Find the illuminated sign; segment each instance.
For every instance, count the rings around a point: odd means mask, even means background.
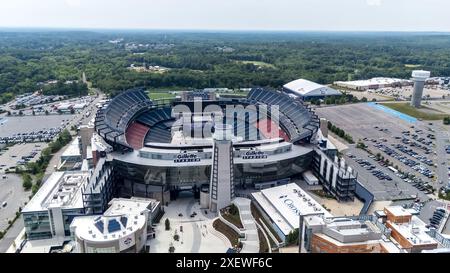
[[[202,159],[198,158],[197,154],[182,153],[182,154],[177,155],[175,159],[174,158],[174,163],[179,163],[196,162],[200,162],[201,160]]]
[[[242,157],[242,159],[266,159],[268,157],[266,153],[259,151],[252,150],[245,152],[245,153]]]

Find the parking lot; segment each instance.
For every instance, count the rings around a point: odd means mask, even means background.
[[[21,177],[15,174],[11,174],[5,175],[2,174],[0,178],[0,185],[1,189],[0,194],[0,230],[2,231],[6,229],[8,225],[8,221],[13,219],[20,206],[23,207],[26,201],[27,203],[30,192],[25,192],[22,186],[22,181]]]
[[[43,131],[47,131],[54,130],[61,127],[65,127],[66,123],[67,123],[74,118],[74,115],[51,115],[45,116],[25,116],[19,117],[7,116],[3,116],[0,122],[0,137],[11,137],[15,135],[22,134],[27,134],[35,132]]]
[[[403,87],[398,87],[394,88],[394,87],[381,88],[377,90],[370,90],[369,93],[377,94],[383,96],[395,98],[402,100],[410,100],[413,93],[413,86],[405,86]],[[450,94],[448,87],[434,86],[428,86],[424,88],[423,97],[427,98],[436,99],[440,99],[444,96],[449,96]]]
[[[391,200],[418,197],[423,201],[433,197],[432,192],[433,188],[438,189],[445,183],[438,179],[437,168],[439,164],[444,164],[437,158],[441,153],[436,152],[436,140],[439,136],[437,125],[431,122],[413,121],[392,115],[367,104],[355,104],[342,106],[320,108],[316,110],[319,116],[326,118],[352,136],[356,142],[361,141],[367,146],[366,150],[359,149],[354,145],[349,145],[348,150],[344,151],[345,157],[358,172],[358,178],[366,187],[374,193],[376,200]],[[440,148],[445,152],[444,146]]]
[[[8,169],[16,167],[18,165],[22,165],[28,162],[34,162],[39,158],[41,150],[47,147],[47,143],[21,143],[10,147],[6,150],[0,150],[0,174],[4,173]]]

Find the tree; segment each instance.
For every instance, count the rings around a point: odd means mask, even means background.
[[[297,228],[293,230],[289,232],[289,233],[286,239],[288,244],[296,244],[298,240],[299,236],[299,229]]]
[[[448,117],[444,117],[443,122],[444,125],[450,125],[450,116]]]
[[[175,252],[175,248],[171,242],[169,249],[169,253],[174,253]]]
[[[45,110],[45,115],[49,115],[49,111],[47,110]]]
[[[165,224],[165,230],[170,230],[170,220],[167,218],[166,217]]]
[[[238,208],[233,204],[231,205],[229,210],[230,214],[235,215],[237,215],[239,212]]]
[[[39,190],[39,186],[37,184],[33,184],[31,190],[32,188],[32,194],[35,195],[38,191]]]
[[[32,183],[32,179],[30,175],[28,173],[24,173],[22,176],[23,182],[23,186],[26,191],[30,190],[33,185]]]

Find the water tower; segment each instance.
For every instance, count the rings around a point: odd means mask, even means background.
[[[430,77],[431,73],[430,71],[418,70],[416,70],[412,72],[412,79],[414,82],[414,89],[411,102],[411,106],[418,108],[421,106],[421,102],[423,94],[424,84],[425,86],[425,81]]]

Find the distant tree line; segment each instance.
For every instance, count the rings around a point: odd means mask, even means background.
[[[96,87],[113,95],[126,89],[139,86],[145,86],[149,88],[189,88],[222,87],[236,88],[243,87],[264,86],[279,88],[285,83],[302,77],[322,84],[328,84],[338,80],[354,80],[385,76],[390,77],[409,78],[411,70],[419,68],[433,71],[435,75],[450,75],[450,35],[404,34],[331,34],[326,35],[302,33],[154,33],[48,32],[19,33],[5,32],[0,34],[0,102],[11,100],[13,95],[35,91],[39,88],[39,84],[54,78],[60,82],[80,80],[82,72],[86,73],[88,80]],[[77,84],[66,86],[60,85],[43,88],[46,94],[53,94],[74,96],[86,94],[86,87]],[[140,73],[127,69],[133,63],[168,67],[170,70],[164,73]],[[132,42],[136,44],[173,44],[173,46],[127,49],[125,42]],[[345,103],[342,98],[334,101],[330,98],[324,102],[332,105]],[[115,39],[119,36],[124,38],[125,43],[111,44],[108,40]],[[218,51],[217,47],[229,47],[234,50],[228,52]]]

